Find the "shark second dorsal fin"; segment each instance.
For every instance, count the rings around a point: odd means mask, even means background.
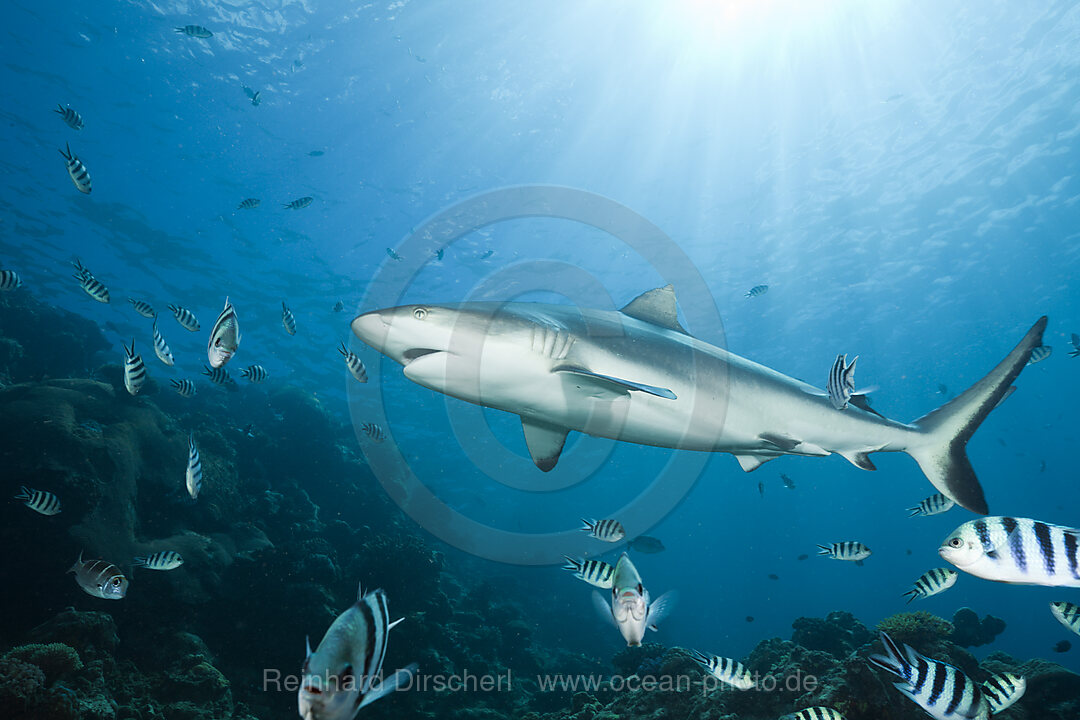
[[[685,334],[688,334],[678,321],[677,314],[677,304],[673,285],[670,284],[661,288],[657,288],[641,294],[621,309],[622,313],[639,320]]]

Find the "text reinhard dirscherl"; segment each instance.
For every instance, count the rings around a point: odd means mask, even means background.
[[[688,692],[695,691],[708,694],[718,690],[772,692],[782,691],[804,693],[814,691],[820,683],[815,676],[798,672],[782,677],[771,674],[754,673],[751,677],[753,685],[745,690],[737,689],[721,681],[712,675],[657,675],[543,674],[534,676],[536,687],[542,692],[636,692]],[[466,669],[458,673],[430,674],[417,673],[398,687],[398,691],[445,692],[509,692],[514,681],[510,668],[500,674],[477,674]],[[275,668],[265,668],[263,672],[262,691],[297,693],[305,682],[306,675],[286,674]],[[322,688],[334,687],[341,691],[354,691],[363,685],[363,678],[351,675],[345,676],[329,676],[316,678],[313,684]],[[364,691],[378,690],[385,677],[380,674],[371,678],[370,685]]]

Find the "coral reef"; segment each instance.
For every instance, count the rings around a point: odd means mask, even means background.
[[[976,647],[992,643],[998,635],[1004,631],[1006,624],[1002,619],[989,615],[980,620],[976,612],[968,608],[960,608],[954,615],[952,621],[954,631],[950,640],[961,647]]]

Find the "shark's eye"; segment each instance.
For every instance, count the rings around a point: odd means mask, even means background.
[[[963,543],[962,539],[958,537],[953,537],[949,542],[950,547],[958,548],[962,547]]]
[[[421,307],[414,308],[413,314],[414,318],[418,320],[424,320],[428,312],[425,308]]]

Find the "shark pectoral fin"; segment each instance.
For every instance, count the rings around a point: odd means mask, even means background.
[[[864,470],[873,471],[877,469],[873,462],[869,458],[867,453],[863,452],[840,451],[839,454],[857,467]]]
[[[651,290],[640,295],[620,310],[623,314],[648,323],[676,331],[684,334],[688,334],[678,321],[677,316],[677,304],[673,286],[670,284],[664,287]]]
[[[775,458],[775,456],[754,455],[744,454],[737,454],[735,456],[744,472],[750,472],[756,469],[766,462]]]
[[[522,425],[526,443],[531,457],[535,465],[542,471],[547,472],[553,469],[557,463],[563,449],[569,430],[522,417]]]
[[[567,366],[555,368],[554,372],[571,374],[587,378],[595,383],[601,383],[621,393],[632,391],[642,392],[666,399],[674,400],[678,397],[669,389],[636,382],[597,373],[578,367]]]
[[[611,607],[597,590],[592,593],[592,599],[594,607],[600,616],[614,627],[618,627],[617,623],[613,615]]]

